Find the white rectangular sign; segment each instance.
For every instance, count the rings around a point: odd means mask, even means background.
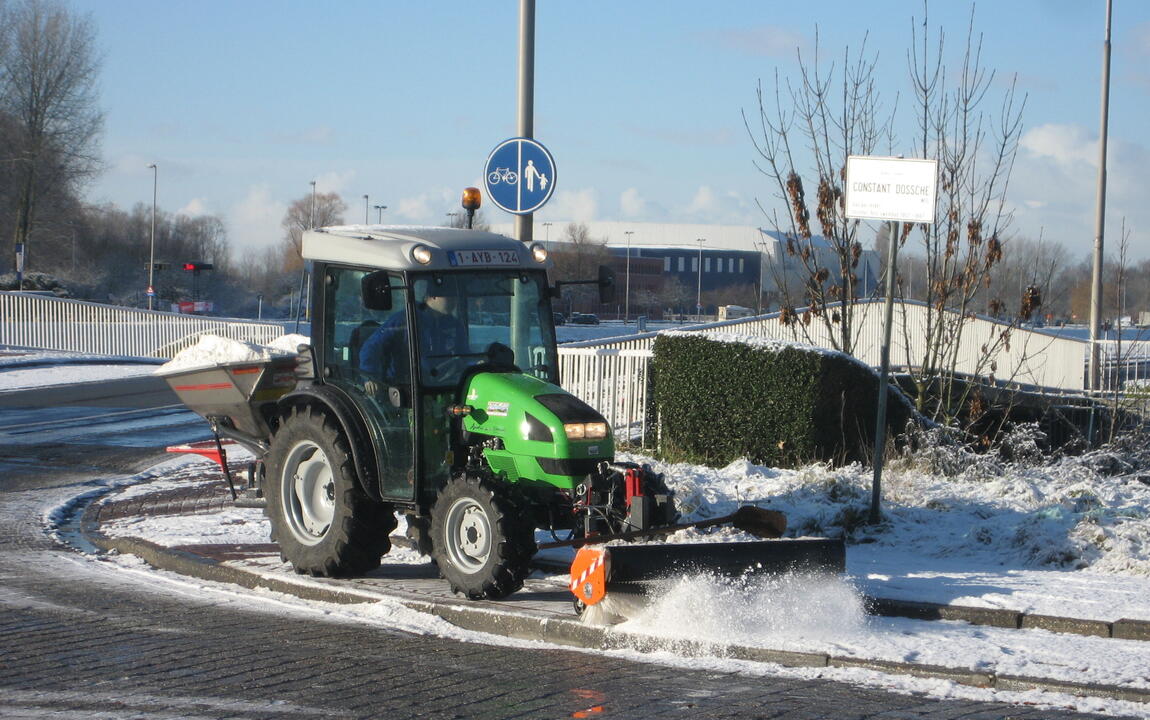
[[[934,219],[937,178],[937,160],[907,159],[888,157],[849,156],[847,160],[845,196],[845,215],[849,218],[882,220],[932,224]]]

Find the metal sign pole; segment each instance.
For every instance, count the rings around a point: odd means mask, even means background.
[[[900,222],[894,220],[890,225],[890,232],[887,268],[883,343],[881,349],[881,365],[877,404],[871,501],[868,520],[870,524],[877,524],[881,518],[880,508],[881,502],[881,480],[885,448],[890,359],[890,350],[893,321],[893,310],[897,261],[898,238],[901,231]]]
[[[519,137],[533,138],[534,66],[535,24],[535,0],[520,0],[520,7],[518,85],[518,115],[517,130]],[[529,244],[533,241],[533,214],[529,213],[515,216],[516,238],[524,243]]]

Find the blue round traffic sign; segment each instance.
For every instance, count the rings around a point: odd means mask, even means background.
[[[546,203],[555,188],[555,162],[549,151],[542,145],[532,139],[519,137],[503,141],[489,155],[484,171],[484,181],[487,193],[495,205],[512,214],[525,214],[532,213]]]

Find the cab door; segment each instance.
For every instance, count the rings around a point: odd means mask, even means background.
[[[325,381],[347,393],[363,411],[374,447],[379,476],[379,493],[387,500],[409,501],[414,498],[414,449],[410,336],[403,284],[400,276],[362,269],[327,266],[324,279],[323,358]],[[379,282],[384,276],[391,282]]]

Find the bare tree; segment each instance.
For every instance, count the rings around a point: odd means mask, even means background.
[[[11,8],[0,25],[0,82],[4,83],[0,95],[0,109],[10,122],[7,148],[17,184],[14,230],[14,244],[28,244],[42,194],[70,192],[98,170],[98,139],[104,118],[96,103],[96,82],[100,63],[95,49],[95,32],[89,18],[73,16],[60,0],[20,0]]]
[[[977,309],[975,299],[990,287],[993,269],[1003,260],[1004,238],[1012,216],[1004,201],[1021,131],[1025,97],[1017,98],[1015,82],[1011,81],[998,106],[989,113],[985,105],[996,74],[981,63],[982,38],[975,33],[972,7],[961,66],[951,87],[942,60],[945,36],[939,28],[932,55],[924,3],[921,35],[914,18],[908,63],[915,94],[915,106],[919,127],[915,144],[921,156],[938,160],[938,192],[934,224],[913,228],[921,243],[926,270],[925,299],[928,308],[925,332],[927,338],[921,357],[906,357],[906,365],[911,368],[919,409],[945,420],[954,420],[969,400],[969,385],[956,383],[956,369],[964,324]],[[1010,324],[980,347],[979,370],[993,378],[996,371],[994,357],[1010,340]],[[1003,314],[1006,305],[999,297],[991,297],[984,307],[993,315]],[[906,243],[913,227],[907,226],[900,241]],[[933,408],[926,408],[927,397],[938,402]]]
[[[782,82],[776,73],[773,97],[765,97],[761,81],[757,89],[758,116],[754,125],[744,111],[744,124],[758,155],[755,165],[769,180],[775,197],[788,208],[785,217],[760,205],[774,227],[785,236],[787,257],[771,269],[781,296],[782,315],[789,323],[797,319],[796,308],[806,306],[801,325],[794,327],[809,341],[808,325],[817,321],[835,348],[850,354],[854,346],[853,314],[858,290],[858,265],[862,252],[858,221],[845,218],[843,188],[846,160],[849,155],[869,155],[881,149],[888,153],[893,141],[893,111],[885,115],[874,78],[877,56],[867,56],[865,36],[859,52],[844,49],[842,69],[822,69],[817,31],[814,58],[809,62],[798,52],[799,80]],[[815,236],[804,174],[816,188],[815,215],[822,237]]]
[[[551,281],[584,280],[596,278],[599,265],[608,264],[610,255],[605,241],[591,237],[589,229],[585,224],[572,222],[567,227],[561,241],[551,246],[550,255],[554,263]],[[588,285],[575,285],[563,289],[563,298],[569,309],[594,310],[598,308],[597,290]]]
[[[303,268],[302,249],[302,231],[312,228],[343,224],[347,205],[337,193],[328,193],[314,194],[310,193],[290,203],[281,224],[284,231],[283,242],[283,269],[288,272],[295,272]]]
[[[925,343],[905,343],[906,347],[925,347],[920,356],[902,359],[911,370],[921,411],[946,420],[953,420],[967,399],[955,378],[963,327],[976,310],[988,310],[997,315],[1004,302],[989,293],[993,270],[1002,260],[1010,214],[1004,202],[1021,129],[1022,100],[1011,83],[997,108],[986,108],[995,75],[981,64],[981,39],[974,33],[972,12],[959,73],[949,79],[943,61],[943,32],[933,41],[912,21],[911,45],[907,59],[917,123],[912,156],[938,160],[938,201],[933,225],[903,225],[899,245],[904,247],[912,236],[921,239],[920,253],[909,253],[897,283],[905,297],[923,298],[928,308]],[[843,183],[848,155],[896,154],[893,127],[895,110],[885,111],[875,81],[876,57],[867,56],[865,35],[859,52],[844,51],[841,70],[821,68],[816,34],[815,56],[808,62],[800,52],[797,82],[775,80],[774,98],[765,97],[760,83],[755,131],[744,113],[744,121],[758,156],[756,166],[770,179],[775,197],[787,211],[763,210],[786,241],[786,255],[775,264],[775,281],[782,297],[781,319],[792,326],[796,335],[811,342],[821,338],[844,352],[853,353],[862,233],[859,222],[844,217]],[[994,377],[996,353],[1010,341],[1009,326],[981,348],[979,372]],[[809,202],[806,187],[817,185],[816,200]],[[885,254],[884,230],[878,232],[880,254]],[[917,326],[901,328],[904,334],[924,331]],[[816,220],[823,237],[818,239],[812,226]]]

